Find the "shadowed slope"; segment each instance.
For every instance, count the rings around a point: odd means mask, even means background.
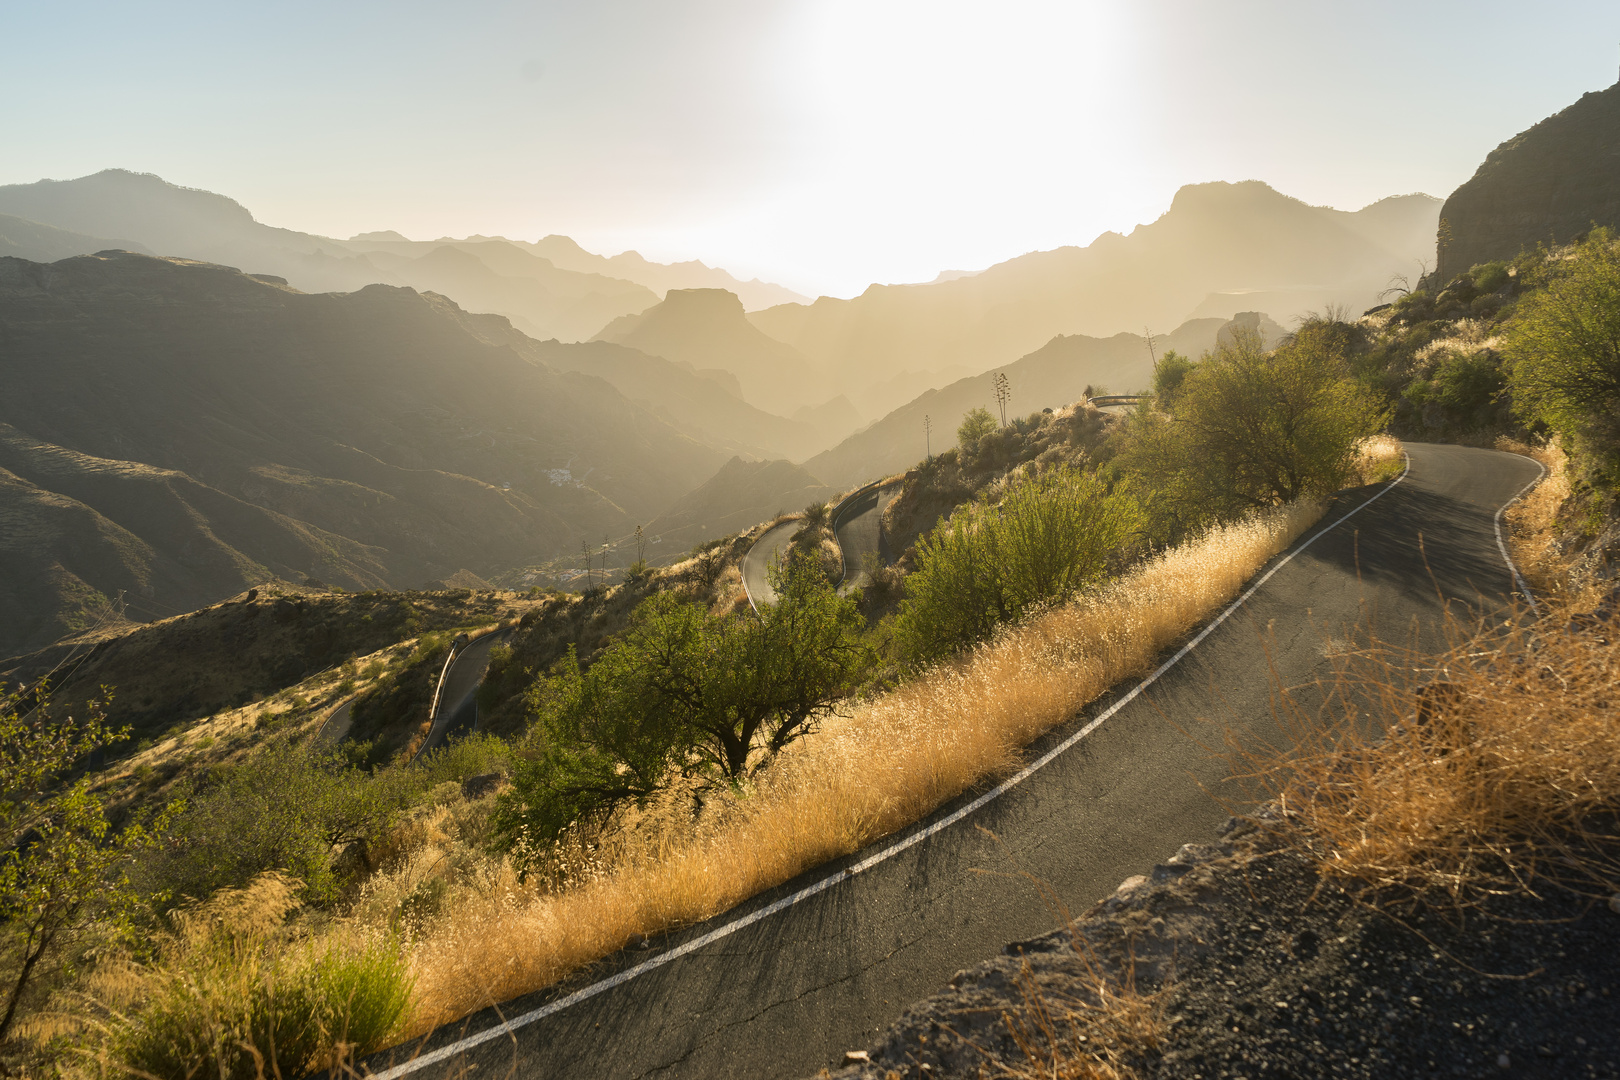
[[[81,523],[35,546],[44,567],[61,563],[75,536],[97,536],[84,550],[108,551],[93,590],[131,589],[164,615],[225,595],[262,576],[304,573],[347,586],[406,585],[468,569],[486,572],[567,549],[582,537],[625,531],[713,473],[725,455],[676,432],[597,378],[548,368],[534,343],[497,316],[468,316],[443,298],[380,285],[347,295],[304,295],[218,266],[111,253],[45,265],[0,258],[0,377],[6,381],[0,421],[9,425],[0,463],[14,475],[10,498],[33,516]],[[9,648],[38,646],[40,629]],[[48,603],[30,617],[56,618]]]

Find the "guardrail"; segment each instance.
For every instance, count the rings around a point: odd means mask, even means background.
[[[1100,395],[1091,397],[1087,399],[1089,403],[1098,408],[1134,404],[1140,401],[1149,399],[1150,395],[1140,394],[1127,394],[1125,395]]]

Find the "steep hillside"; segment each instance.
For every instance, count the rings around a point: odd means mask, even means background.
[[[956,430],[966,412],[974,408],[997,409],[991,370],[925,393],[803,464],[809,471],[836,487],[851,487],[910,467],[930,449],[937,454],[955,445]],[[1137,334],[1120,334],[1104,339],[1081,336],[1057,336],[1037,350],[1003,368],[1011,389],[1009,416],[1060,408],[1079,400],[1088,385],[1098,392],[1130,393],[1148,386],[1153,365],[1147,341]],[[1184,324],[1172,334],[1154,340],[1160,356],[1169,348],[1195,357],[1213,345],[1225,319],[1201,319]],[[933,422],[931,439],[925,439],[924,416]]]
[[[74,648],[58,647],[0,662],[0,681],[23,685],[52,672],[52,697],[63,713],[76,715],[107,686],[115,691],[105,713],[115,726],[131,725],[137,739],[266,697],[349,660],[433,632],[482,625],[526,612],[544,601],[520,595],[468,590],[357,594],[279,582],[181,615],[109,635]]]
[[[1567,243],[1595,225],[1620,226],[1620,85],[1585,95],[1576,103],[1505,142],[1490,153],[1471,178],[1448,197],[1441,212],[1438,272],[1444,282],[1482,262],[1512,259],[1526,248]]]
[[[885,392],[880,385],[903,371],[935,372],[965,365],[975,371],[1010,361],[1058,335],[1105,335],[1178,325],[1192,313],[1219,318],[1265,305],[1243,292],[1290,290],[1284,317],[1337,302],[1358,311],[1370,305],[1395,272],[1411,273],[1434,252],[1428,230],[1437,218],[1438,202],[1423,194],[1382,201],[1353,214],[1307,205],[1255,181],[1190,185],[1180,190],[1165,215],[1125,236],[1106,232],[1090,245],[1028,254],[968,276],[921,285],[873,286],[852,301],[823,297],[810,305],[783,305],[749,316],[757,327],[825,366],[831,379],[868,415],[892,408],[915,394],[913,385]],[[1202,306],[1212,293],[1237,293],[1222,310]]]
[[[629,347],[598,341],[573,345],[545,342],[535,345],[536,354],[557,371],[579,371],[602,378],[626,396],[681,431],[709,445],[724,447],[754,457],[802,459],[827,447],[854,427],[856,421],[834,407],[822,412],[803,409],[792,420],[759,409],[742,399],[737,376],[719,369],[699,370],[687,361],[668,360]]]
[[[805,404],[831,397],[818,369],[801,352],[766,335],[749,322],[737,296],[720,289],[672,290],[661,303],[636,316],[625,316],[607,325],[594,339],[626,345],[672,360],[685,361],[702,368],[721,368],[738,376],[744,399],[765,410],[786,414]]]
[[[450,576],[463,567],[480,574],[569,548],[583,536],[627,531],[706,479],[727,455],[677,432],[600,379],[546,366],[535,343],[495,316],[469,316],[443,298],[380,285],[347,295],[307,295],[218,266],[116,253],[43,264],[0,258],[0,422],[9,425],[0,444],[8,544],[27,554],[7,559],[5,653],[39,647],[124,590],[132,615],[144,619],[185,611],[269,577],[311,576],[348,587],[401,586]]]
[[[712,537],[742,531],[784,512],[795,512],[813,503],[827,500],[839,494],[805,469],[785,461],[747,461],[733,457],[703,486],[685,495],[644,529],[648,535],[659,537],[665,547],[685,548]]]
[[[62,229],[6,214],[0,214],[0,256],[17,257],[39,262],[52,262],[77,255],[91,254],[105,249],[121,249],[150,254],[143,246],[128,240],[110,240]]]

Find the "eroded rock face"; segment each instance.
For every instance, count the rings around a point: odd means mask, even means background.
[[[1481,262],[1509,258],[1540,243],[1567,243],[1596,225],[1620,226],[1620,85],[1584,95],[1579,101],[1496,147],[1471,179],[1450,195],[1441,212],[1438,273],[1443,282]]]

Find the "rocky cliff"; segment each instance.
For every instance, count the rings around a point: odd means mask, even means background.
[[[1442,208],[1438,248],[1438,271],[1442,282],[1478,263],[1511,257],[1539,243],[1566,243],[1595,225],[1620,226],[1620,87],[1619,83],[1603,91],[1585,94],[1579,101],[1496,147],[1472,177],[1452,194]]]

